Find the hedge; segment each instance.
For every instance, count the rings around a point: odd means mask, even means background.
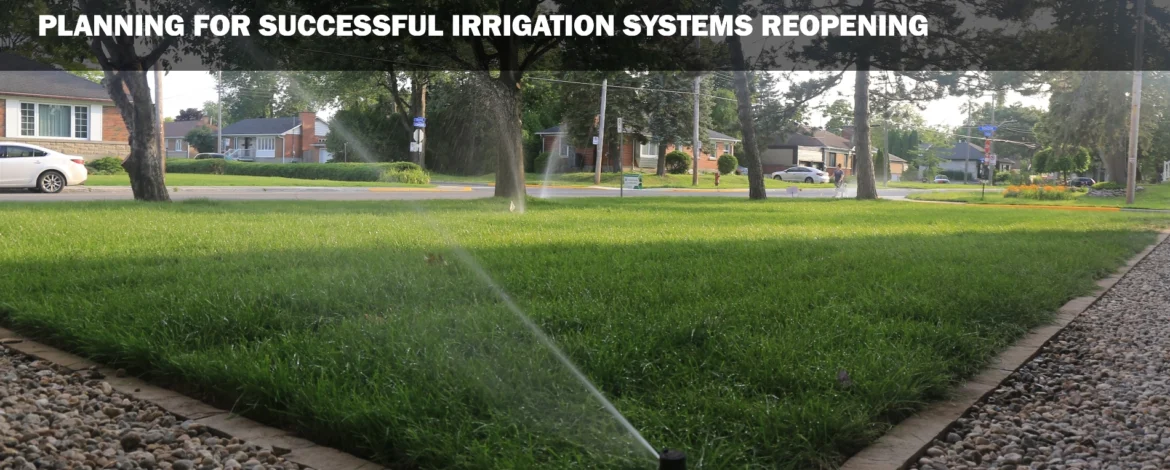
[[[217,159],[194,160],[190,159],[167,159],[167,173],[191,173],[260,176],[343,181],[362,181],[395,182],[411,184],[429,184],[430,176],[416,164],[409,162],[377,163],[292,163],[288,164],[235,162]]]

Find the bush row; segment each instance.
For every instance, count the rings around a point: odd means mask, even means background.
[[[122,166],[123,160],[117,157],[104,157],[94,160],[85,163],[89,174],[96,175],[109,175],[126,173]]]
[[[1083,192],[1084,190],[1070,186],[1030,185],[1024,185],[1018,186],[1014,185],[1006,188],[1002,195],[1006,198],[1021,198],[1041,200],[1061,200],[1074,199],[1074,193]]]
[[[288,164],[235,162],[218,159],[193,160],[188,159],[167,159],[167,173],[187,173],[262,176],[342,181],[394,182],[412,184],[429,184],[430,176],[416,164],[409,162],[377,163],[300,163]]]

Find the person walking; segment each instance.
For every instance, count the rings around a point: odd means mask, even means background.
[[[835,185],[835,191],[836,189],[835,197],[844,197],[845,179],[844,171],[840,166],[833,172],[833,177]]]

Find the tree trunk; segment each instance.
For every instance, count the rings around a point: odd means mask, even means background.
[[[1123,185],[1127,185],[1127,157],[1121,150],[1126,148],[1128,137],[1119,137],[1114,145],[1101,150],[1101,158],[1106,170],[1106,177],[1111,181]]]
[[[146,70],[128,70],[115,73],[107,71],[105,82],[109,93],[117,106],[129,133],[130,156],[123,162],[123,167],[128,173],[135,200],[167,202],[171,201],[165,184],[162,157],[157,150],[158,135],[156,114],[147,80]]]
[[[427,88],[429,80],[428,76],[429,72],[420,72],[416,71],[411,74],[411,98],[410,107],[411,119],[408,120],[413,127],[413,117],[426,117],[426,100]],[[423,147],[418,154],[416,163],[425,170],[425,139],[423,145]]]
[[[875,172],[870,146],[869,103],[869,58],[862,56],[858,61],[856,74],[854,116],[854,140],[856,147],[854,162],[854,173],[857,183],[857,199],[877,199]]]
[[[737,104],[737,112],[743,135],[743,163],[748,169],[749,191],[749,199],[756,200],[766,199],[766,193],[762,167],[759,157],[752,110],[750,93],[748,88],[747,67],[740,38],[734,35],[728,38],[729,51],[733,68],[733,82]]]
[[[662,177],[666,175],[665,157],[669,142],[665,140],[659,142],[657,149],[657,154],[656,175]]]
[[[499,111],[497,122],[502,125],[496,134],[499,141],[496,170],[496,182],[494,196],[511,199],[521,205],[526,197],[523,151],[522,118],[522,98],[519,81],[514,79],[515,72],[502,71],[499,78],[493,81],[495,102]]]

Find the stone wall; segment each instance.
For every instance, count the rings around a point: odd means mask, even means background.
[[[87,160],[93,160],[99,158],[112,156],[124,159],[130,154],[130,148],[127,142],[89,141],[80,140],[74,141],[64,141],[37,139],[25,139],[21,141],[47,148],[70,155],[75,155],[83,157]],[[4,137],[0,137],[0,142],[19,140]]]

